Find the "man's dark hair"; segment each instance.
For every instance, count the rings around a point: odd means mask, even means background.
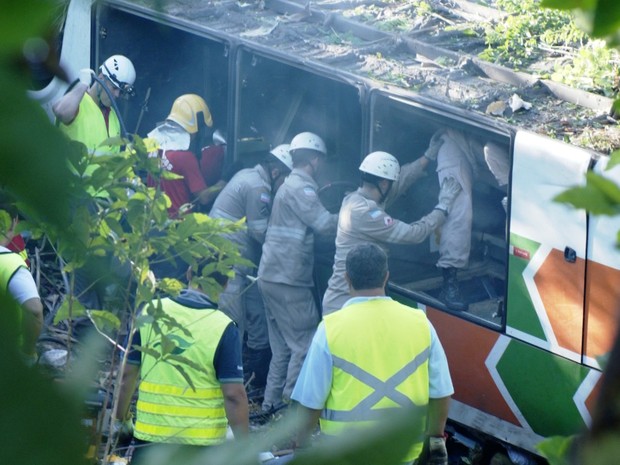
[[[324,156],[321,152],[311,149],[300,148],[290,151],[294,167],[303,167],[309,164],[313,159],[317,157]]]
[[[382,287],[388,271],[387,255],[381,248],[374,244],[367,243],[354,246],[348,253],[346,257],[346,271],[349,277],[352,287],[356,290],[372,289]]]

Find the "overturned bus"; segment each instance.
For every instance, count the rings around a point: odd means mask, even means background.
[[[109,54],[122,53],[132,60],[137,70],[136,98],[120,105],[128,131],[144,136],[165,117],[175,97],[192,91],[205,97],[217,127],[227,130],[227,161],[251,167],[265,151],[306,130],[323,136],[331,157],[319,183],[325,206],[337,212],[344,193],[355,188],[359,181],[358,165],[365,154],[379,149],[395,155],[402,165],[423,156],[435,131],[451,127],[483,143],[493,142],[505,151],[510,168],[506,186],[501,186],[483,162],[473,182],[473,220],[469,264],[457,275],[468,309],[462,313],[450,310],[439,297],[441,282],[436,234],[418,245],[391,247],[389,293],[396,298],[424,309],[436,328],[446,350],[456,390],[449,417],[456,430],[473,432],[475,437],[536,454],[536,443],[548,436],[573,434],[587,427],[602,373],[597,358],[609,351],[615,335],[620,293],[620,256],[614,247],[620,218],[594,217],[553,201],[555,196],[570,187],[584,184],[587,171],[604,171],[608,158],[586,149],[567,144],[459,105],[457,100],[472,99],[469,79],[498,80],[499,67],[476,63],[483,76],[470,76],[460,67],[437,77],[446,85],[434,94],[420,91],[420,87],[383,82],[372,78],[371,59],[384,59],[376,44],[392,40],[387,33],[358,25],[344,17],[293,1],[237,2],[159,2],[155,0],[105,0],[91,5],[90,0],[73,0],[69,7],[62,48],[62,61],[72,77],[83,67],[96,68]],[[432,168],[388,210],[393,217],[412,223],[433,209],[440,186]],[[322,297],[335,255],[333,237],[317,240],[315,270],[317,289]],[[416,54],[435,58],[444,52],[416,40],[399,39],[391,43],[401,59],[413,67]],[[33,93],[46,109],[64,88],[56,81]],[[347,47],[306,34],[325,29],[353,37]],[[608,105],[602,97],[577,95],[578,102],[591,109]],[[500,82],[510,93],[529,84],[519,75],[520,82]],[[620,166],[604,174],[620,183]]]

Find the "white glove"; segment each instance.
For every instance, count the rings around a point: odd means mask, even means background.
[[[78,78],[80,82],[84,84],[89,88],[92,84],[94,80],[94,71],[88,68],[84,68],[79,71]]]
[[[447,215],[449,212],[455,199],[462,190],[462,188],[458,181],[453,177],[449,177],[444,179],[441,186],[438,198],[438,205],[434,208],[441,210]]]

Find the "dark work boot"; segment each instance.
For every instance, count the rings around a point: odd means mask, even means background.
[[[244,353],[244,375],[246,384],[250,380],[248,387],[248,397],[257,402],[262,400],[271,358],[271,351],[269,347],[262,349],[252,349],[246,346]]]
[[[457,278],[457,272],[456,268],[449,267],[451,268],[442,268],[443,278],[443,286],[440,294],[440,298],[446,305],[450,309],[456,311],[467,311],[468,306],[464,301],[460,293],[459,284]]]

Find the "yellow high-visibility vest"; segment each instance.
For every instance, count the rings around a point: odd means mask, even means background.
[[[225,329],[233,321],[219,310],[188,308],[170,299],[162,299],[163,310],[191,333],[191,338],[178,330],[166,335],[180,338],[185,341],[177,347],[174,353],[189,359],[202,366],[204,370],[197,370],[186,364],[158,361],[153,357],[143,352],[142,356],[141,371],[142,379],[139,385],[136,420],[134,436],[142,440],[151,442],[196,445],[214,445],[225,441],[228,422],[225,413],[223,395],[213,367],[214,355]],[[146,325],[140,329],[142,345],[157,349],[157,345],[161,343],[161,337],[154,332],[151,325]],[[186,380],[173,363],[181,366],[192,382],[196,390],[191,388]]]
[[[429,383],[428,364],[430,353],[431,334],[428,320],[422,311],[408,307],[389,299],[373,299],[351,304],[336,312],[325,316],[324,322],[328,346],[333,360],[331,390],[320,418],[322,434],[337,435],[347,428],[368,426],[395,407],[418,407],[415,411],[425,418],[420,418],[418,431],[412,431],[411,438],[412,446],[403,462],[417,458],[422,448],[429,395]]]
[[[20,305],[9,295],[8,288],[9,282],[14,275],[20,268],[24,268],[29,269],[26,263],[18,254],[11,252],[0,252],[0,291],[2,294],[0,313],[1,311],[0,322],[5,328],[9,328],[7,332],[7,337],[15,337],[15,342],[16,346],[21,347],[22,339],[22,310]]]
[[[68,125],[60,123],[59,128],[71,139],[84,143],[90,153],[98,154],[113,153],[117,153],[121,150],[119,146],[100,146],[106,139],[120,136],[120,124],[114,109],[110,109],[108,120],[108,127],[106,127],[105,119],[101,110],[98,105],[87,92],[81,100],[78,113],[74,120]]]

